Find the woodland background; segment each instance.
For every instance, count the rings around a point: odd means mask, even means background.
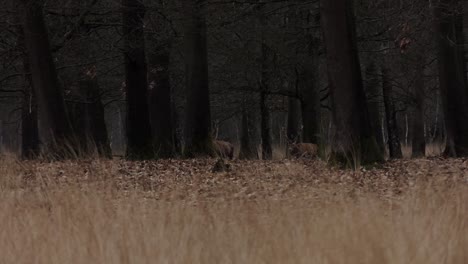
[[[84,154],[98,150],[103,155],[125,155],[132,158],[199,156],[210,154],[210,139],[221,139],[235,143],[242,158],[271,158],[273,149],[285,150],[288,142],[305,142],[328,146],[332,153],[370,149],[366,145],[379,145],[377,151],[393,158],[401,156],[400,145],[409,146],[414,157],[425,155],[425,143],[438,145],[449,156],[465,156],[465,118],[468,114],[465,103],[468,98],[466,78],[464,1],[447,0],[435,1],[377,1],[281,1],[125,1],[103,0],[63,1],[23,1],[2,1],[0,20],[0,96],[1,144],[3,152],[22,153],[22,157],[34,157],[45,147],[49,153],[54,153],[50,146],[68,142],[66,148]]]

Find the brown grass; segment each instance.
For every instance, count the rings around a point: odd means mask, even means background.
[[[52,163],[18,162],[8,158],[0,163],[0,224],[0,263],[438,263],[468,263],[468,171],[464,160],[425,160],[392,162],[381,167],[354,172],[333,169],[318,161],[232,162],[233,172],[214,174],[209,172],[214,160],[168,161],[158,162],[91,161]]]

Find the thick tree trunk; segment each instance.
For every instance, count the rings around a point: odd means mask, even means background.
[[[445,154],[453,157],[468,156],[468,90],[466,80],[466,74],[464,71],[464,66],[462,49],[456,45],[460,41],[456,38],[460,36],[460,27],[457,27],[457,0],[441,0],[439,4],[435,6],[434,11],[436,19],[436,29],[438,56],[439,80],[440,89],[444,112],[445,124],[447,136],[447,142]]]
[[[38,121],[37,103],[32,86],[33,84],[32,78],[30,73],[31,69],[30,70],[29,60],[24,41],[23,27],[18,27],[17,33],[18,35],[18,47],[22,54],[23,72],[24,70],[23,85],[22,115],[21,132],[22,141],[21,150],[21,155],[23,159],[34,159],[40,154],[40,145]]]
[[[391,159],[402,158],[402,153],[399,135],[398,125],[396,116],[396,112],[392,94],[392,85],[390,81],[389,71],[386,67],[382,67],[382,81],[383,97],[385,108],[387,126],[389,154]]]
[[[148,100],[147,69],[145,54],[144,24],[145,8],[142,1],[122,0],[123,12],[123,26],[125,46],[124,56],[125,58],[126,92],[127,110],[127,157],[131,159],[145,159],[152,158],[154,154],[152,142],[152,137],[149,113]]]
[[[366,69],[366,96],[369,108],[369,116],[371,124],[372,130],[376,138],[376,140],[381,150],[385,150],[384,136],[382,132],[382,124],[383,118],[381,109],[383,108],[382,105],[383,102],[381,84],[379,76],[380,75],[375,64],[370,62]]]
[[[383,157],[372,132],[362,80],[356,40],[356,36],[353,9],[353,0],[329,0],[321,2],[322,24],[322,29],[325,42],[330,94],[332,103],[332,115],[336,130],[332,146],[332,155],[337,162],[344,162],[348,165],[358,165],[355,163],[368,163],[382,161]]]
[[[271,126],[270,111],[267,104],[267,97],[266,92],[262,89],[266,89],[265,88],[261,88],[262,90],[260,94],[260,102],[261,124],[261,129],[262,151],[262,159],[265,160],[271,160],[272,158],[272,147]]]
[[[211,118],[210,101],[208,73],[207,48],[206,23],[202,8],[203,1],[190,0],[190,4],[186,6],[188,12],[187,16],[188,20],[186,31],[185,39],[187,47],[186,61],[187,91],[187,101],[185,129],[185,155],[189,157],[202,156],[215,156],[211,134]]]
[[[43,149],[56,158],[61,158],[65,156],[69,150],[65,147],[73,141],[72,131],[66,109],[62,90],[59,85],[55,67],[50,49],[50,45],[47,31],[42,12],[42,1],[21,0],[19,10],[22,20],[26,51],[28,55],[32,79],[32,83],[38,103],[40,124],[41,124],[42,140],[45,144]],[[36,125],[32,124],[33,128]]]
[[[315,76],[315,67],[311,62],[310,64],[306,64],[306,68],[302,76],[304,83],[301,92],[302,97],[301,104],[302,124],[303,128],[302,135],[302,142],[307,143],[320,144],[320,99],[318,94]]]
[[[158,158],[170,158],[174,157],[175,151],[174,143],[175,139],[174,135],[172,101],[169,71],[169,51],[165,49],[158,54],[153,55],[150,62],[151,68],[149,72],[150,84],[150,99],[151,117],[153,132],[155,153]]]
[[[425,120],[424,115],[424,83],[423,68],[419,64],[416,73],[416,80],[414,86],[415,106],[412,119],[413,119],[412,128],[412,157],[415,158],[424,157],[426,144],[424,120]]]
[[[253,145],[254,133],[255,119],[251,110],[244,106],[242,113],[242,124],[240,140],[240,146],[239,159],[244,160],[258,159],[258,152],[254,143]]]

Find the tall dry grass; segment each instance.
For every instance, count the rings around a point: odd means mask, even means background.
[[[214,174],[207,172],[212,161],[134,163],[119,161],[90,161],[43,164],[5,160],[0,163],[0,263],[374,263],[468,263],[468,191],[463,161],[458,161],[446,168],[443,161],[427,161],[396,163],[375,170],[356,172],[334,170],[320,163],[294,162],[234,162],[232,173]]]

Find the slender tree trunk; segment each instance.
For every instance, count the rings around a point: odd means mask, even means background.
[[[190,0],[186,7],[188,11],[187,17],[188,17],[185,39],[187,47],[186,61],[187,91],[187,101],[185,129],[185,155],[189,157],[202,156],[215,156],[211,134],[211,118],[210,101],[208,73],[206,23],[202,7],[204,1],[200,1]]]
[[[260,102],[261,124],[261,128],[262,150],[262,159],[264,160],[268,160],[272,159],[272,147],[271,126],[270,111],[269,111],[267,103],[267,96],[265,91],[263,90],[266,88],[261,88],[262,90],[260,94]]]
[[[98,154],[103,157],[110,158],[112,157],[112,153],[109,140],[107,127],[105,120],[105,112],[104,107],[102,103],[100,90],[97,78],[94,73],[93,75],[88,76],[87,75],[88,79],[81,81],[80,86],[85,93],[87,121],[87,128],[88,134],[87,138],[90,139],[93,145],[92,147],[97,149]]]
[[[269,82],[270,68],[272,67],[273,61],[269,62],[270,56],[269,48],[266,43],[266,27],[267,19],[264,12],[265,2],[264,0],[259,0],[256,9],[256,14],[257,18],[256,25],[259,36],[260,45],[258,46],[259,50],[260,71],[259,82],[259,90],[260,94],[259,98],[260,110],[260,134],[261,138],[262,160],[271,160],[273,155],[272,146],[272,140],[271,123],[270,110],[268,104]]]
[[[149,73],[150,79],[150,98],[151,116],[154,140],[154,149],[158,158],[170,158],[174,157],[175,150],[174,145],[174,129],[171,88],[170,84],[169,67],[169,50],[165,48],[158,53],[152,56],[151,65],[151,69]]]
[[[378,76],[380,75],[375,64],[376,63],[370,63],[366,69],[366,92],[369,109],[370,119],[372,130],[375,136],[380,149],[383,150],[385,149],[384,137],[382,131],[382,120],[384,119],[381,113],[381,109],[384,107],[381,107],[383,101],[382,94],[381,83]]]
[[[47,151],[56,158],[63,158],[69,149],[66,148],[67,144],[73,143],[73,138],[72,131],[65,105],[62,88],[59,85],[56,70],[51,52],[47,29],[44,20],[42,12],[42,1],[24,0],[20,0],[19,12],[22,20],[26,51],[29,59],[29,63],[32,77],[32,83],[37,99],[39,111],[42,136],[43,142],[45,143],[44,150]]]
[[[416,74],[416,80],[414,88],[415,106],[413,115],[412,132],[412,157],[415,158],[424,157],[426,144],[424,120],[424,94],[425,96],[424,88],[424,84],[423,67],[418,64]]]
[[[119,124],[119,136],[120,155],[125,156],[126,149],[127,143],[127,131],[126,127],[127,127],[126,102],[124,103],[120,103],[118,104]]]
[[[289,97],[288,102],[288,109],[287,130],[287,134],[288,142],[291,143],[298,143],[300,140],[300,102],[297,98],[291,97]]]
[[[31,76],[28,74],[24,76],[24,94],[22,108],[22,124],[21,128],[22,134],[22,159],[33,159],[37,157],[40,152],[40,141],[39,137],[38,116],[36,98],[33,91],[32,84]],[[29,72],[29,66],[27,61],[25,60],[23,64],[25,72],[27,73]]]
[[[76,147],[76,155],[81,156],[87,156],[91,152],[89,144],[90,140],[89,133],[89,129],[87,125],[87,120],[89,115],[87,111],[86,99],[84,91],[80,88],[74,95],[74,100],[70,101],[66,103],[68,114],[69,112],[71,126],[74,133],[74,140]]]
[[[358,165],[355,163],[369,163],[384,160],[378,146],[376,140],[372,132],[362,80],[357,47],[353,7],[353,0],[328,0],[321,2],[322,23],[322,30],[325,42],[330,94],[332,103],[332,115],[336,130],[332,146],[332,155],[336,161],[346,163],[350,165]]]
[[[389,154],[391,159],[402,158],[402,154],[400,141],[399,134],[398,125],[396,116],[396,112],[392,95],[392,85],[389,79],[390,78],[388,69],[382,66],[382,79],[383,97],[385,108],[388,136],[388,140]]]
[[[318,119],[319,113],[319,106],[315,100],[307,99],[304,98],[301,103],[302,123],[303,127],[302,136],[302,142],[306,143],[320,144],[319,131],[319,117]]]
[[[145,159],[152,158],[154,155],[152,144],[152,137],[149,113],[148,100],[147,67],[145,53],[144,25],[145,7],[141,1],[126,0],[122,0],[123,12],[123,25],[125,48],[124,54],[125,60],[126,93],[127,109],[127,157],[133,159]]]
[[[242,124],[240,140],[240,146],[239,159],[244,160],[258,159],[258,152],[256,147],[253,143],[255,122],[253,114],[251,110],[244,105],[242,113]]]
[[[460,41],[456,38],[460,36],[460,27],[457,26],[457,8],[458,0],[442,0],[435,6],[434,10],[436,21],[436,30],[438,55],[439,81],[441,96],[443,105],[447,140],[445,154],[453,157],[468,156],[468,90],[466,80],[466,74],[464,70],[462,49],[456,45]]]
[[[179,114],[176,108],[176,105],[174,100],[173,99],[171,105],[172,111],[171,113],[172,117],[174,133],[174,155],[177,156],[182,156],[183,154],[183,136],[184,134],[182,126],[181,128],[182,123],[181,125]]]
[[[320,144],[320,99],[318,95],[316,82],[314,77],[316,72],[313,63],[308,63],[310,64],[306,64],[306,68],[301,78],[304,80],[304,85],[301,90],[302,99],[301,102],[301,109],[303,130],[302,137],[302,142],[307,143]]]

